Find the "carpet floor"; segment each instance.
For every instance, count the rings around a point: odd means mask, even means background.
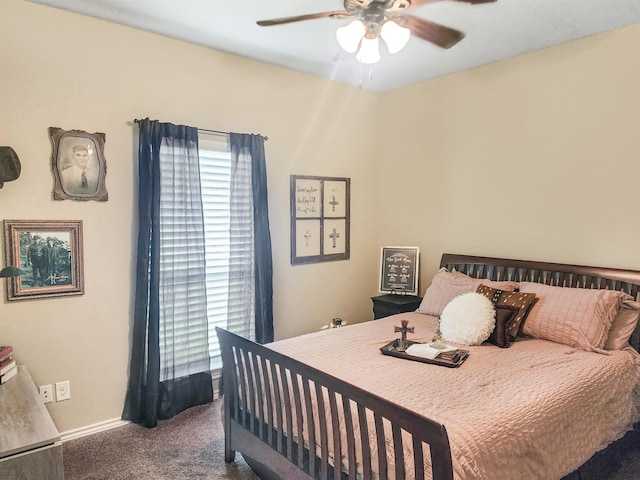
[[[160,422],[156,428],[148,429],[138,425],[131,424],[66,442],[63,446],[63,456],[65,480],[176,480],[189,479],[212,480],[217,479],[254,480],[258,479],[240,455],[236,453],[236,461],[231,464],[224,463],[224,434],[220,415],[221,399],[210,404],[192,408],[167,421]],[[630,449],[621,458],[614,474],[606,478],[590,478],[587,480],[640,480],[640,440],[632,437]]]
[[[170,420],[160,422],[156,428],[150,429],[134,424],[130,424],[63,443],[64,480],[174,480],[189,479],[212,480],[217,479],[254,480],[258,478],[238,453],[233,464],[224,463],[224,435],[220,413],[221,400],[209,404],[189,409]]]

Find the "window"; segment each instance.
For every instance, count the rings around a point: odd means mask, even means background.
[[[231,154],[228,135],[200,133],[198,139],[198,159],[200,170],[200,187],[196,193],[187,178],[192,177],[193,171],[181,171],[188,163],[189,148],[161,146],[161,243],[160,318],[161,380],[181,377],[206,370],[218,370],[222,368],[221,354],[215,329],[218,326],[251,339],[255,339],[253,292],[253,200],[250,165],[245,162],[234,173],[235,191],[232,198]],[[185,157],[180,167],[176,167],[174,158],[181,155]],[[200,200],[202,204],[202,224],[200,220]],[[162,155],[163,148],[167,148],[166,155]]]
[[[230,181],[231,177],[230,162],[231,158],[227,135],[201,133],[199,137],[199,152],[202,196],[205,232],[207,311],[209,327],[209,352],[212,370],[221,368],[220,350],[215,330],[216,325],[227,329],[228,309],[230,242]]]

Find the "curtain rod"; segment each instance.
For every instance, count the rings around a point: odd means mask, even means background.
[[[230,132],[220,131],[216,130],[199,128],[196,127],[199,132],[213,133],[222,134],[228,135],[229,134],[233,132]],[[138,119],[134,119],[134,123],[138,124],[142,121]],[[265,136],[263,137],[265,141],[268,141],[269,137]]]

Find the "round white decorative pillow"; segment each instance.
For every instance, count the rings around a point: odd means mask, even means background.
[[[449,342],[466,345],[479,345],[488,339],[495,327],[495,310],[491,301],[484,295],[475,292],[471,292],[457,296],[446,305],[440,317],[440,329],[443,339]]]

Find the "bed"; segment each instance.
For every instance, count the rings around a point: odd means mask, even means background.
[[[603,472],[618,459],[638,421],[637,385],[640,377],[638,356],[637,302],[640,279],[639,271],[451,254],[444,254],[437,274],[418,311],[335,329],[330,329],[262,346],[221,329],[217,329],[222,351],[224,395],[225,461],[232,462],[238,450],[261,478],[308,478],[468,480],[472,478],[565,478],[570,479],[605,478]],[[461,292],[446,290],[446,295],[436,289],[440,277],[473,284],[473,292],[491,289],[497,313],[500,298],[532,299],[526,308],[505,308],[526,313],[507,348],[489,344],[465,346],[471,354],[459,368],[448,368],[382,355],[379,349],[399,335],[393,331],[405,319],[414,330],[409,339],[428,343],[438,329],[440,309]],[[590,311],[607,320],[594,331],[574,329],[567,318]],[[614,349],[606,348],[613,335],[612,325],[623,317],[636,319],[628,322]],[[513,330],[513,322],[502,327]],[[623,307],[636,310],[623,313]]]

